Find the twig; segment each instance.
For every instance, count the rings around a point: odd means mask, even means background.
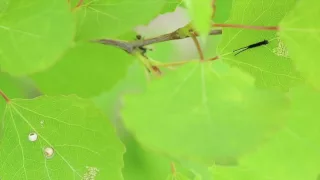
[[[4,98],[7,103],[11,102],[10,101],[10,100],[6,94],[0,89],[0,95]]]
[[[103,44],[108,45],[114,46],[120,48],[125,51],[131,54],[137,48],[152,44],[169,41],[173,40],[184,39],[189,37],[180,37],[179,33],[176,31],[174,31],[174,32],[162,35],[152,38],[140,40],[128,41],[119,40],[109,39],[104,39],[92,40],[92,42],[95,42]],[[218,35],[222,34],[222,30],[218,29],[210,31],[209,35]]]

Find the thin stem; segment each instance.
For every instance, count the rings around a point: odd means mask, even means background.
[[[186,60],[184,61],[178,61],[174,62],[166,63],[157,64],[157,67],[169,67],[182,65],[193,62],[199,62],[199,60]],[[219,56],[218,56],[208,59],[203,60],[202,62],[207,62],[217,60],[221,57]]]
[[[166,67],[177,66],[192,62],[196,62],[199,60],[186,60],[184,61],[179,61],[167,63],[163,63],[156,65],[159,67]]]
[[[84,0],[79,0],[79,1],[76,6],[76,8],[81,6],[82,5]]]
[[[279,26],[253,26],[249,25],[233,24],[213,24],[212,27],[220,27],[235,28],[249,29],[258,30],[270,30],[277,31],[279,30]]]
[[[171,172],[175,177],[176,173],[176,168],[174,162],[171,162]]]
[[[204,56],[200,45],[198,40],[197,39],[195,34],[192,34],[191,37],[195,44],[199,55],[200,56],[200,60],[203,61],[204,60]]]
[[[6,94],[0,89],[0,95],[4,98],[7,103],[11,102],[10,101],[10,100]]]
[[[212,20],[215,16],[216,10],[216,5],[215,4],[216,0],[212,0],[212,8],[213,10],[211,19],[212,17]]]
[[[217,60],[221,57],[218,56],[215,56],[215,57],[208,59],[211,61]]]

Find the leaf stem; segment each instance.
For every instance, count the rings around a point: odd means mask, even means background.
[[[176,168],[174,162],[171,162],[170,166],[171,164],[171,171],[172,175],[174,175],[175,177],[176,173]]]
[[[167,63],[163,63],[155,65],[158,67],[169,67],[183,65],[187,63],[195,62],[199,62],[199,60],[185,60],[183,61],[178,61]],[[221,57],[218,56],[215,56],[215,57],[209,59],[205,59],[202,61],[200,62],[207,62],[217,60]]]
[[[177,66],[192,62],[196,62],[199,60],[186,60],[184,61],[178,61],[167,63],[165,63],[157,64],[158,67],[166,67]]]
[[[79,0],[76,6],[76,8],[80,7],[83,3],[83,0]]]
[[[215,16],[216,10],[216,4],[215,6],[216,0],[212,0],[212,11],[213,9],[212,14],[212,18],[211,16],[212,20]]]
[[[203,61],[204,60],[204,56],[199,42],[196,37],[197,35],[193,33],[192,32],[191,37],[195,44],[199,55],[200,56],[200,60]]]
[[[250,29],[257,30],[270,30],[277,31],[279,30],[279,26],[253,26],[249,25],[233,24],[213,24],[212,27],[219,27],[234,28]]]
[[[221,57],[218,56],[215,56],[215,57],[208,59],[211,61],[217,60]]]
[[[11,102],[10,101],[10,100],[6,94],[0,89],[0,95],[4,98],[7,103]]]

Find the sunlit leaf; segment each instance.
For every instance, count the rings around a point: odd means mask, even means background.
[[[167,0],[141,0],[137,1],[131,0],[84,0],[83,5],[76,9],[75,11],[77,18],[77,39],[89,39],[98,38],[115,37],[120,35],[126,32],[133,30],[136,26],[149,23],[149,21],[156,17],[158,13],[160,13],[162,9],[167,2]]]
[[[175,11],[177,7],[179,7],[182,3],[183,5],[183,0],[167,0],[165,5],[160,13],[161,14],[173,12]]]
[[[63,52],[69,48],[72,43],[74,36],[75,25],[73,17],[66,1],[47,0],[49,1],[37,0],[28,1],[20,0],[11,0],[5,11],[0,14],[0,62],[1,70],[9,73],[13,75],[24,75],[43,70],[53,65],[63,53]]]
[[[223,23],[229,18],[233,0],[215,0],[216,11],[215,14],[214,19],[213,19],[215,23]]]
[[[279,38],[276,31],[269,31],[253,30],[237,28],[223,28],[222,40],[218,48],[218,53],[223,60],[234,66],[236,66],[249,73],[255,77],[257,86],[263,88],[271,88],[286,91],[298,82],[302,81],[302,79],[295,69],[291,59],[286,52],[287,50],[283,43]],[[247,0],[238,0],[233,2],[233,8],[229,19],[225,24],[236,24],[262,26],[277,26],[280,21],[293,7],[296,1],[295,0],[281,1],[274,0],[270,1],[264,0],[257,0],[253,1]],[[234,50],[259,42],[267,39],[270,43],[266,45],[245,51],[235,56]]]
[[[320,163],[318,160],[320,157],[320,146],[318,142],[320,135],[319,127],[320,127],[318,110],[320,99],[319,92],[318,92],[306,87],[299,87],[290,92],[290,97],[292,101],[292,105],[290,111],[290,119],[287,123],[286,127],[281,131],[268,143],[262,146],[258,150],[247,155],[240,159],[241,166],[231,168],[221,167],[215,169],[215,179],[220,180],[236,179],[243,180],[270,180],[268,179],[279,180],[287,179],[294,180],[299,180],[303,179],[310,180],[316,180],[320,173],[319,169]]]
[[[73,48],[68,51],[56,65],[46,71],[31,76],[35,81],[41,91],[48,95],[69,94],[76,94],[83,97],[92,97],[112,88],[120,79],[124,78],[128,67],[134,58],[133,56],[129,55],[124,51],[111,46],[91,43],[77,43]]]
[[[212,0],[184,0],[186,6],[188,10],[192,20],[193,24],[195,27],[195,29],[203,35],[207,35],[211,28],[211,19],[213,11],[212,6]]]
[[[135,135],[139,142],[152,149],[180,158],[184,158],[209,163],[216,161],[224,161],[247,152],[266,139],[275,131],[279,128],[286,117],[287,102],[284,96],[272,91],[258,90],[254,87],[252,78],[247,75],[242,73],[235,69],[230,70],[226,73],[218,73],[211,64],[190,63],[168,74],[165,77],[152,81],[145,94],[129,95],[125,96],[124,101],[124,108],[122,113],[126,127]]]
[[[291,13],[286,16],[280,24],[280,35],[283,40],[288,48],[289,55],[293,60],[297,68],[309,82],[319,89],[320,87],[320,83],[319,76],[320,68],[319,70],[320,64],[318,58],[320,56],[320,52],[318,49],[320,45],[320,25],[319,21],[320,15],[320,6],[319,1],[313,0],[304,0],[298,2],[296,7]]]
[[[1,119],[0,150],[0,169],[1,179],[94,179],[109,179],[122,180],[121,168],[123,167],[122,156],[124,152],[124,148],[121,142],[116,136],[115,131],[111,124],[99,110],[95,108],[94,104],[90,101],[81,99],[75,96],[68,96],[48,97],[45,96],[30,100],[14,99],[6,105],[5,116]]]

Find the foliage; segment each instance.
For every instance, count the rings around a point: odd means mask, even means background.
[[[320,154],[319,93],[319,81],[320,3],[315,0],[214,0],[139,0],[84,0],[46,1],[0,0],[0,180],[40,179],[57,180],[63,179],[162,180],[283,180],[315,180],[320,178],[319,163]],[[174,11],[177,7],[184,8],[189,16],[190,22],[170,34],[165,34],[150,40],[136,37],[135,27],[148,24],[157,16]],[[198,53],[204,55],[205,59],[196,58],[186,61],[179,61],[172,56],[178,52],[171,42],[161,42],[164,38],[172,40],[189,38],[198,48]],[[263,40],[268,40],[268,44],[250,49],[235,56],[235,50]],[[150,52],[144,44],[150,41],[156,49]],[[214,30],[221,30],[221,34],[206,35]],[[203,41],[198,46],[195,35],[199,35]]]

